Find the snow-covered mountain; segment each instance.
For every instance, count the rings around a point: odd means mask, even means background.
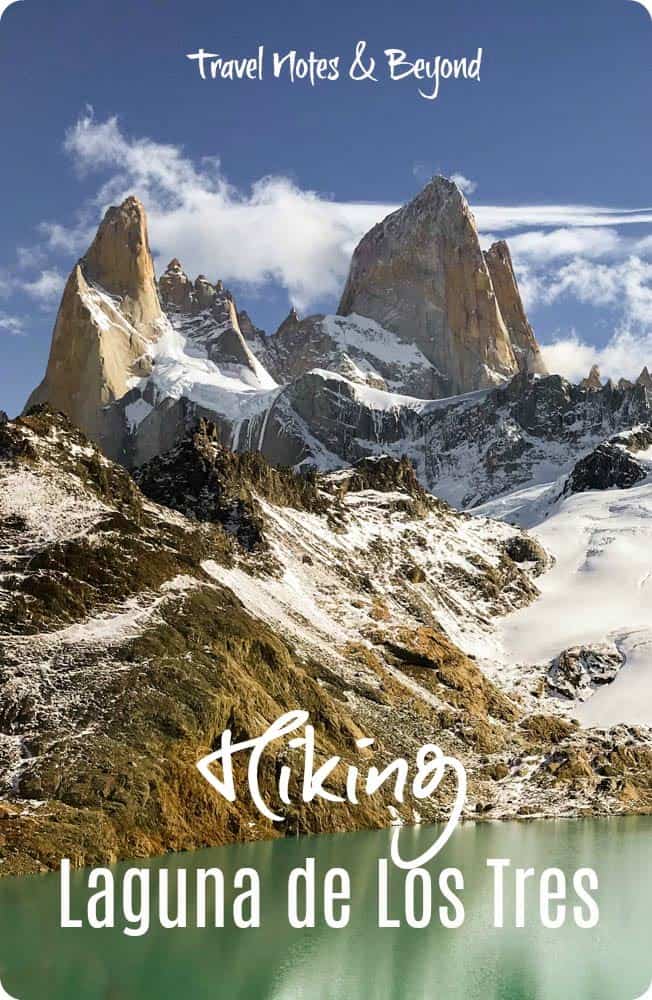
[[[650,378],[645,371],[636,384],[603,385],[596,371],[577,388],[547,373],[520,298],[507,245],[500,242],[483,255],[468,205],[452,183],[436,177],[411,203],[374,228],[357,247],[338,315],[301,318],[292,312],[272,337],[260,332],[221,283],[189,278],[175,259],[155,284],[144,208],[133,198],[108,212],[88,253],[74,269],[59,310],[46,377],[29,402],[50,401],[100,444],[106,454],[134,468],[175,446],[201,418],[217,425],[222,443],[235,451],[258,450],[275,465],[331,471],[361,459],[384,454],[412,459],[423,486],[459,506],[470,507],[533,480],[544,482],[558,477],[582,455],[611,434],[650,420]],[[471,389],[451,397],[450,389]]]
[[[533,485],[483,505],[481,511],[527,527],[554,559],[554,566],[539,582],[541,595],[534,605],[507,618],[501,627],[498,660],[519,683],[532,683],[533,676],[546,677],[557,688],[560,676],[569,711],[585,725],[606,728],[622,723],[652,726],[652,461],[652,426],[619,435],[579,461],[569,475],[551,484]]]
[[[433,740],[463,760],[470,774],[469,814],[495,817],[619,812],[652,809],[652,635],[652,589],[647,557],[652,521],[652,380],[646,368],[636,382],[603,383],[597,368],[578,387],[547,371],[522,305],[506,243],[481,252],[471,212],[454,185],[436,178],[415,200],[368,233],[357,248],[337,316],[288,317],[272,337],[259,330],[221,283],[187,276],[177,259],[155,280],[143,206],[134,198],[108,212],[87,255],[74,267],[57,317],[48,369],[22,420],[0,419],[0,754],[6,773],[0,822],[11,871],[47,866],[81,838],[79,863],[274,834],[248,803],[219,815],[195,774],[194,762],[227,724],[250,737],[297,703],[318,714],[321,749],[346,757],[359,733],[371,734],[385,763]],[[282,831],[342,829],[388,822],[385,801],[359,811],[293,807]],[[437,800],[421,815],[436,819],[443,805]],[[415,803],[406,803],[402,819],[415,819]]]
[[[510,623],[537,610],[538,587],[546,585],[549,558],[533,537],[504,522],[458,513],[422,490],[408,461],[369,459],[341,472],[304,476],[273,468],[257,453],[237,455],[222,447],[216,427],[203,423],[182,442],[138,471],[138,485],[59,415],[38,407],[27,418],[0,424],[0,831],[3,874],[55,867],[63,855],[80,865],[299,831],[322,832],[390,823],[389,798],[377,797],[356,807],[301,802],[298,790],[284,824],[267,824],[242,789],[236,804],[218,803],[194,767],[227,725],[243,740],[257,735],[289,707],[308,709],[316,726],[319,759],[337,754],[350,763],[358,759],[354,741],[364,735],[376,740],[368,758],[377,764],[412,755],[432,740],[463,760],[469,772],[468,816],[567,815],[616,812],[648,806],[652,742],[647,731],[622,726],[604,734],[577,727],[559,698],[548,695],[536,669],[528,667],[523,685],[501,676],[497,650],[509,648]],[[408,798],[399,811],[405,822],[436,819],[446,812],[446,798],[416,803]],[[275,775],[289,752],[273,747],[263,767],[263,788],[274,803]],[[338,771],[331,782],[334,792],[344,786]]]
[[[47,371],[29,404],[48,401],[63,411],[110,455],[128,465],[137,465],[170,448],[201,417],[209,418],[220,427],[224,443],[239,450],[257,447],[275,464],[323,465],[320,417],[331,391],[360,397],[360,427],[350,428],[364,442],[369,421],[378,426],[377,412],[407,412],[408,423],[419,402],[500,385],[519,372],[545,374],[542,358],[523,309],[506,244],[498,244],[483,255],[471,210],[455,184],[436,177],[415,199],[372,230],[356,249],[338,315],[299,318],[293,311],[275,334],[267,338],[236,305],[228,290],[200,276],[193,282],[174,259],[156,285],[143,206],[134,197],[107,212],[91,248],[73,270],[59,311]],[[316,395],[314,415],[306,411],[305,394]],[[336,465],[347,460],[346,448],[334,454]]]

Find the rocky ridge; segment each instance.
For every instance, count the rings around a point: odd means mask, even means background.
[[[141,464],[181,440],[198,418],[208,418],[221,428],[223,443],[238,451],[257,446],[274,464],[305,464],[311,450],[312,427],[305,425],[299,401],[307,388],[323,394],[328,388],[310,381],[315,370],[381,394],[371,409],[414,409],[414,399],[433,399],[505,382],[520,370],[541,373],[546,371],[522,305],[507,248],[499,243],[483,256],[471,210],[454,183],[436,177],[410,204],[392,215],[368,234],[355,252],[338,315],[300,318],[293,311],[273,336],[265,337],[220,282],[213,284],[202,275],[192,282],[177,259],[172,260],[156,286],[143,206],[134,198],[107,212],[94,243],[70,276],[57,321],[46,376],[29,403],[48,401],[65,412],[113,458],[131,466]],[[286,410],[298,402],[300,410],[289,432]]]

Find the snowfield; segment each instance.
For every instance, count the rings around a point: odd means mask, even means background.
[[[507,671],[545,664],[570,647],[612,642],[626,658],[624,666],[613,683],[597,689],[589,701],[572,705],[572,714],[585,725],[605,728],[622,723],[652,726],[652,474],[635,487],[624,490],[591,491],[558,499],[564,480],[542,487],[531,488],[483,506],[482,513],[504,518],[527,527],[555,559],[555,566],[537,582],[542,596],[530,606],[513,613],[498,623],[497,630],[502,648],[502,663]],[[650,462],[650,451],[635,454],[638,461]]]
[[[235,363],[217,363],[209,358],[201,339],[206,320],[201,315],[196,318],[176,316],[161,322],[161,336],[151,348],[154,365],[151,375],[133,380],[132,387],[137,387],[144,393],[148,385],[153,388],[155,401],[185,398],[233,421],[236,425],[243,420],[265,412],[270,408],[280,389],[260,362],[251,353],[248,365]],[[144,400],[140,399],[126,408],[127,419],[133,431],[149,414],[153,407]],[[215,333],[216,327],[213,321],[208,326],[209,332]]]
[[[274,561],[280,568],[279,575],[252,575],[246,566],[226,567],[209,560],[203,567],[214,579],[233,590],[252,615],[273,624],[308,654],[339,658],[337,648],[359,640],[364,625],[373,630],[378,616],[410,628],[419,628],[420,610],[438,621],[452,640],[469,651],[494,652],[495,645],[491,621],[496,610],[490,599],[483,599],[474,583],[482,578],[481,564],[490,567],[499,564],[502,543],[513,534],[511,528],[477,517],[435,511],[418,518],[401,509],[406,495],[365,490],[344,497],[344,520],[334,528],[324,516],[275,506],[259,498]],[[405,582],[405,565],[417,567],[423,572],[424,582],[412,584]],[[361,587],[360,579],[370,577],[368,596]],[[413,595],[414,607],[405,606],[405,591]],[[515,586],[512,606],[519,606],[519,593]],[[444,590],[438,584],[443,577],[450,581]],[[335,480],[348,473],[334,473]]]

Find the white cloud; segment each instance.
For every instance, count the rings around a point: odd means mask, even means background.
[[[449,177],[467,197],[473,194],[477,189],[478,183],[466,177],[460,173],[456,173]]]
[[[102,208],[135,192],[147,205],[152,245],[161,266],[176,255],[191,274],[204,273],[213,278],[255,284],[275,281],[286,287],[294,305],[303,310],[319,298],[338,295],[346,276],[351,251],[362,234],[394,207],[331,202],[315,192],[302,190],[289,178],[272,176],[261,179],[244,195],[226,181],[215,158],[194,164],[176,147],[124,135],[115,117],[99,123],[88,111],[67,134],[65,147],[82,173],[100,169],[112,173],[99,192],[96,204]],[[85,217],[74,232],[52,224],[47,233],[51,247],[77,246],[89,223]]]
[[[80,174],[99,176],[97,195],[85,204],[72,227],[54,221],[41,224],[39,245],[19,249],[19,266],[36,272],[32,279],[0,279],[0,294],[20,290],[46,305],[56,301],[64,281],[54,261],[64,269],[89,246],[103,210],[135,192],[149,209],[150,237],[159,271],[173,257],[179,257],[188,272],[262,288],[268,281],[281,285],[301,312],[323,299],[337,300],[345,279],[352,251],[363,234],[398,205],[335,202],[282,176],[265,176],[244,193],[227,182],[216,157],[192,161],[180,147],[127,135],[115,116],[100,122],[89,109],[66,135],[65,148]],[[601,361],[606,373],[618,378],[625,364],[629,375],[644,357],[650,360],[648,329],[652,327],[651,278],[647,256],[652,256],[652,235],[626,235],[632,224],[652,224],[652,209],[629,210],[582,205],[473,206],[484,246],[507,234],[523,298],[528,310],[569,299],[612,310],[619,330],[608,347],[598,351],[572,333],[547,348],[550,367],[572,376],[585,374],[593,360]],[[452,177],[469,196],[477,189],[476,183],[458,172]],[[413,175],[423,182],[433,173],[428,163],[421,161],[413,165]]]
[[[25,323],[20,317],[0,311],[0,332],[8,333],[9,335],[16,336],[24,335],[25,331]]]
[[[543,347],[543,354],[550,371],[560,374],[572,381],[577,381],[587,375],[592,365],[597,363],[603,376],[612,378],[615,382],[622,377],[634,380],[645,366],[652,366],[652,331],[637,333],[624,329],[617,332],[604,347],[598,348],[585,342],[574,332]]]
[[[633,246],[613,228],[605,227],[572,228],[566,227],[553,229],[549,231],[537,230],[515,234],[510,237],[509,244],[512,256],[520,261],[529,261],[542,264],[569,257],[581,255],[590,258],[596,258],[616,255]]]
[[[93,225],[89,220],[83,221],[88,213],[83,211],[82,218],[78,224],[72,227],[67,227],[61,224],[50,222],[42,222],[38,228],[41,236],[50,251],[70,255],[76,255],[82,253],[87,247],[92,239],[97,226],[97,218]],[[24,248],[24,259],[28,259],[29,248]],[[43,260],[35,256],[34,260],[41,264]]]
[[[24,270],[32,270],[44,265],[47,260],[47,250],[42,246],[19,246],[16,251],[17,261],[19,269]]]
[[[65,279],[63,275],[55,269],[48,269],[41,272],[39,276],[32,281],[26,281],[21,283],[21,287],[24,292],[44,305],[54,304],[59,300],[65,284]]]
[[[564,265],[550,282],[542,294],[545,301],[552,302],[569,295],[584,303],[597,307],[618,305],[623,311],[626,321],[632,324],[649,325],[652,329],[652,262],[645,261],[638,257],[631,257],[622,262],[614,264],[598,264],[582,258],[577,258]]]
[[[473,205],[473,211],[480,230],[486,232],[496,231],[505,232],[528,228],[605,227],[609,227],[638,224],[652,224],[652,209],[625,210],[591,206],[571,205],[490,206],[492,205]]]
[[[195,165],[179,147],[125,135],[116,117],[98,122],[89,109],[66,136],[65,147],[82,174],[100,170],[109,174],[95,200],[93,218],[87,213],[72,230],[55,223],[42,227],[51,249],[79,253],[91,238],[98,211],[134,192],[148,207],[152,243],[160,265],[177,255],[190,273],[257,285],[273,280],[286,287],[292,300],[301,310],[320,298],[337,296],[347,273],[350,253],[366,230],[399,206],[390,204],[339,203],[302,189],[287,177],[273,176],[260,179],[246,194],[236,189],[223,177],[218,158],[206,158]],[[479,206],[473,209],[486,245],[490,234],[511,232],[510,245],[522,279],[529,283],[531,304],[538,301],[542,289],[537,267],[575,255],[595,259],[636,251],[636,241],[625,239],[614,227],[652,222],[652,210],[626,210],[580,205]],[[468,195],[476,191],[477,183],[457,172],[452,178]],[[415,177],[431,169],[422,161],[412,165]],[[528,279],[523,277],[526,264],[529,268]]]

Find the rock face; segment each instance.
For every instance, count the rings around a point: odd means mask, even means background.
[[[29,402],[47,401],[72,417],[109,457],[134,468],[175,447],[202,417],[219,428],[221,445],[236,452],[259,451],[273,464],[328,471],[384,454],[411,457],[422,485],[461,507],[478,505],[530,479],[538,469],[555,469],[558,477],[569,474],[578,458],[615,434],[651,422],[652,394],[646,369],[635,384],[602,385],[597,372],[580,387],[543,373],[541,357],[519,297],[508,248],[499,242],[483,255],[468,205],[453,184],[438,177],[410,204],[372,229],[355,253],[341,308],[348,315],[299,317],[293,310],[275,335],[267,337],[237,305],[229,290],[201,275],[192,281],[175,258],[155,285],[143,209],[135,198],[108,212],[88,253],[72,271],[58,315],[46,377]],[[450,394],[485,385],[457,399]]]
[[[247,550],[264,547],[263,520],[256,497],[261,496],[277,505],[319,512],[325,508],[313,476],[298,476],[287,469],[275,469],[257,452],[233,453],[222,444],[217,427],[202,419],[183,441],[167,454],[156,457],[136,471],[135,478],[142,492],[153,500],[197,520],[219,524]]]
[[[172,322],[193,345],[204,350],[208,359],[216,365],[231,365],[244,367],[256,378],[260,368],[240,329],[239,318],[234,298],[219,280],[214,286],[204,275],[199,275],[193,284],[178,260],[174,259],[168,266],[159,283],[162,304]]]
[[[598,366],[594,364],[591,368],[589,374],[580,384],[581,387],[589,391],[599,391],[602,387],[602,380],[600,370]]]
[[[500,241],[492,245],[485,257],[500,311],[510,336],[511,343],[519,364],[520,370],[543,375],[547,374],[547,369],[533,330],[527,318],[519,290],[508,245],[505,241]]]
[[[274,398],[265,421],[265,433],[259,439],[263,452],[276,464],[334,469],[372,455],[410,456],[421,482],[428,490],[459,507],[475,507],[543,474],[555,478],[568,474],[580,457],[615,435],[637,425],[648,425],[652,419],[652,395],[638,385],[624,392],[607,385],[596,391],[584,390],[555,375],[544,377],[522,374],[506,385],[459,399],[434,401],[406,400],[388,406],[387,394],[372,391],[333,373],[315,371],[298,378]]]
[[[522,347],[530,337],[522,326],[521,308],[514,301],[515,283],[510,291],[506,267],[497,251],[493,256],[501,291],[520,342],[514,348],[500,306],[488,264],[481,250],[475,222],[464,197],[454,183],[438,176],[409,204],[386,218],[363,238],[354,254],[348,279],[338,310],[341,315],[357,314],[375,319],[381,326],[396,333],[403,342],[415,345],[438,371],[437,396],[448,396],[494,385],[519,372],[519,356],[525,366],[529,360]]]
[[[54,408],[62,411],[93,439],[112,451],[111,440],[119,431],[113,414],[106,413],[103,408],[124,396],[132,378],[146,375],[151,368],[150,349],[159,334],[163,317],[158,298],[143,206],[134,198],[129,198],[121,207],[108,209],[92,245],[73,270],[66,285],[55,325],[45,378],[29,399],[27,407],[46,401]]]
[[[614,646],[602,644],[595,646],[579,646],[566,650],[553,661],[547,673],[547,684],[551,691],[566,698],[583,702],[589,699],[597,688],[614,681],[625,661],[624,655]]]
[[[316,315],[301,319],[293,309],[274,336],[267,338],[266,365],[278,381],[286,383],[299,378],[314,369],[321,369],[342,375],[352,382],[391,392],[427,399],[438,394],[441,383],[439,371],[416,345],[401,342],[397,334],[385,329],[373,320],[353,314],[345,317]]]
[[[607,442],[602,444],[576,464],[564,488],[565,494],[586,492],[592,490],[604,490],[612,488],[627,489],[646,478],[647,472],[623,447]]]
[[[121,206],[108,209],[92,244],[82,262],[85,277],[88,281],[98,285],[110,295],[119,298],[120,312],[138,329],[144,331],[161,318],[162,313],[157,291],[154,268],[149,243],[145,210],[138,198],[130,197]]]
[[[649,391],[652,391],[652,377],[647,366],[645,366],[642,371],[637,380],[637,384],[642,386]]]

